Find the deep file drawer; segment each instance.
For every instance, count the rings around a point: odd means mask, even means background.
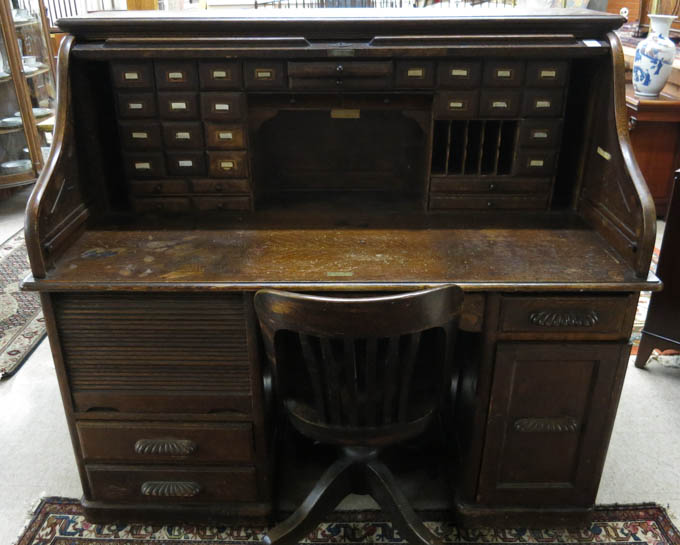
[[[210,502],[253,501],[257,499],[256,473],[254,467],[235,467],[229,468],[217,467],[169,467],[86,465],[86,471],[93,498],[100,501],[147,503],[195,503]]]
[[[76,424],[85,462],[119,462],[151,464],[172,462],[186,464],[227,462],[232,463],[248,463],[253,461],[253,445],[252,426],[248,423],[186,423],[160,422],[156,423],[108,421],[81,421]]]

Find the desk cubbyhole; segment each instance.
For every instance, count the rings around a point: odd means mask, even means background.
[[[449,139],[451,122],[444,120],[436,120],[434,124],[431,167],[431,173],[436,175],[445,174],[447,171],[447,163]]]

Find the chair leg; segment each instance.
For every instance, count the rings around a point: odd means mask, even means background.
[[[443,541],[427,529],[415,512],[398,486],[391,471],[381,462],[377,460],[371,460],[365,464],[366,479],[371,495],[388,515],[400,533],[401,537],[411,545],[443,545]]]
[[[352,492],[352,484],[351,473],[355,461],[342,457],[327,469],[303,502],[293,514],[268,532],[264,539],[265,545],[298,545],[299,541],[308,535],[323,519],[326,514],[331,511],[348,495]]]

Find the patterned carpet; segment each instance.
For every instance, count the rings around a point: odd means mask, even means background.
[[[181,543],[196,545],[229,545],[262,543],[264,528],[251,526],[207,526],[183,524],[166,525],[150,524],[110,524],[100,525],[88,523],[83,516],[82,509],[76,500],[61,498],[46,498],[41,501],[17,545],[167,545]],[[636,506],[628,505],[601,506],[596,509],[592,523],[588,528],[531,530],[522,528],[508,529],[479,528],[466,530],[458,529],[443,517],[422,514],[428,526],[447,543],[457,544],[511,545],[515,544],[568,545],[604,544],[609,545],[680,545],[680,535],[662,507],[649,504]],[[334,516],[335,521],[323,524],[302,543],[336,545],[374,543],[392,544],[405,543],[395,533],[390,524],[382,521],[379,512],[353,512]]]
[[[0,378],[5,379],[16,372],[45,335],[45,326],[38,295],[35,293],[21,292],[19,288],[20,281],[31,271],[22,230],[0,245]]]

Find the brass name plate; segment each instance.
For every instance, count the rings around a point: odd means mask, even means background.
[[[338,119],[360,119],[360,109],[331,109],[331,118]]]

